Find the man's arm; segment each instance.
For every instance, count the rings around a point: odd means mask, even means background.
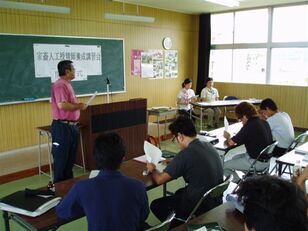
[[[224,138],[226,138],[226,141],[225,141],[228,146],[233,146],[237,144],[231,139],[231,137],[230,133],[226,132],[228,131],[224,131]]]
[[[165,183],[171,180],[172,178],[168,173],[164,172],[160,173],[157,171],[156,170],[156,166],[152,163],[147,163],[147,168],[148,172],[152,173],[153,180],[154,180],[156,184],[160,185]]]
[[[71,103],[64,101],[65,102],[61,102],[57,104],[60,109],[66,111],[84,110],[87,108],[87,105],[83,103]]]
[[[77,191],[76,186],[73,186],[71,190],[69,192],[60,202],[56,207],[56,210],[57,216],[61,218],[62,219],[68,219],[80,216],[84,214],[84,212],[82,208],[78,202],[79,200],[77,195]]]

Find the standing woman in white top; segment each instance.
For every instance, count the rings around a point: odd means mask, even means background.
[[[212,78],[207,78],[206,81],[206,87],[202,89],[200,96],[200,101],[205,102],[211,102],[219,100],[219,94],[217,89],[213,87],[214,83]],[[221,111],[218,107],[212,107],[207,109],[204,111],[206,115],[207,113],[208,119],[208,127],[218,127]]]
[[[196,102],[196,98],[194,90],[191,89],[192,85],[192,80],[188,78],[186,78],[182,84],[182,88],[177,96],[177,105],[179,109],[179,114],[181,115],[190,116],[190,110],[193,110],[192,105],[191,106],[190,102]],[[196,114],[192,111],[192,112],[194,115]]]
[[[266,119],[266,120],[269,124],[272,132],[273,139],[277,141],[278,141],[278,143],[273,152],[274,157],[279,157],[285,153],[287,149],[293,141],[294,139],[294,130],[292,122],[290,116],[285,112],[280,112],[276,104],[272,99],[268,98],[265,99],[261,101],[259,113],[261,116],[261,118]]]

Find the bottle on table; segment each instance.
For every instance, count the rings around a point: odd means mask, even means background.
[[[296,161],[293,167],[293,176],[299,176],[301,173],[301,161],[300,160],[296,160]]]

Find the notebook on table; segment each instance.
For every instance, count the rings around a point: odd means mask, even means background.
[[[210,222],[212,223],[200,224],[189,224],[187,228],[187,231],[225,231],[225,229],[224,229],[216,222]]]
[[[0,210],[16,213],[29,216],[34,217],[38,216],[46,212],[57,205],[60,202],[61,198],[59,197],[54,196],[50,195],[46,196],[47,195],[32,195],[30,196],[25,193],[25,190],[20,190],[22,191],[18,191],[0,199]]]

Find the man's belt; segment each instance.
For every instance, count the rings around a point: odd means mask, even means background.
[[[77,121],[61,120],[55,120],[65,124],[72,125],[78,125],[79,122]]]

